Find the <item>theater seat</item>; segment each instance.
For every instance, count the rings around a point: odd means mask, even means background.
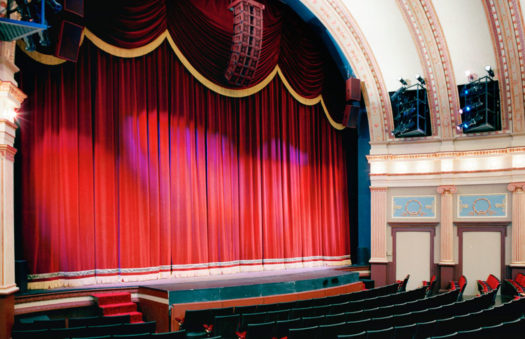
[[[478,290],[481,294],[486,294],[492,291],[497,291],[500,286],[500,281],[498,278],[491,274],[489,274],[489,275],[485,281],[481,280],[477,280]]]
[[[406,291],[406,287],[410,276],[410,274],[406,274],[408,275],[403,279],[405,280],[397,280],[396,282],[398,285],[398,292],[404,292]]]
[[[518,273],[515,279],[504,279],[501,286],[502,300],[507,301],[516,297],[525,297],[525,277],[522,273]]]
[[[458,281],[451,281],[449,282],[448,291],[460,289],[458,290],[460,290],[457,301],[461,301],[462,299],[463,293],[466,287],[467,283],[467,279],[463,274]]]
[[[424,281],[423,280],[422,285],[427,287],[426,291],[426,295],[427,297],[433,295],[435,291],[436,285],[437,287],[437,282],[436,275],[432,275],[430,281]]]

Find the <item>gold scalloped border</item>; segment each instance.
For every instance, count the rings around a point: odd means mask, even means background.
[[[167,29],[154,40],[146,45],[136,48],[129,49],[117,47],[102,40],[85,27],[81,41],[85,38],[89,40],[98,48],[111,55],[123,58],[134,58],[143,56],[156,50],[166,39],[179,60],[193,77],[194,77],[204,86],[214,92],[223,96],[234,98],[243,98],[257,93],[264,88],[278,75],[285,87],[295,100],[304,105],[311,106],[321,103],[322,108],[326,116],[332,127],[338,130],[343,130],[345,126],[333,120],[327,109],[321,94],[314,98],[307,98],[297,93],[292,87],[277,64],[273,70],[267,77],[252,87],[240,89],[234,89],[225,87],[215,84],[195,69],[175,43]],[[24,53],[37,62],[48,65],[57,66],[67,61],[54,56],[36,52],[38,51],[31,52],[25,51],[23,40],[18,40],[17,44]]]

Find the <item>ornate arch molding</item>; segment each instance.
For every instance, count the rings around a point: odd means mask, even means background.
[[[427,86],[430,112],[432,123],[432,135],[447,140],[453,139],[456,135],[456,130],[455,126],[458,119],[460,104],[451,59],[444,34],[435,10],[430,0],[419,0],[415,1],[401,0],[396,0],[415,43],[422,65]]]
[[[525,133],[524,101],[525,97],[525,51],[524,26],[519,1],[515,0],[484,0],[483,4],[489,26],[495,54],[498,65],[497,71],[499,80],[500,91],[502,127],[501,133],[510,132],[518,134]]]
[[[370,139],[372,143],[380,143],[385,142],[390,138],[388,133],[392,128],[392,110],[388,93],[378,64],[369,45],[366,40],[357,23],[346,8],[341,1],[331,0],[324,1],[312,0],[300,0],[323,24],[328,30],[335,40],[349,62],[355,74],[363,83],[363,95],[367,109],[370,133]]]

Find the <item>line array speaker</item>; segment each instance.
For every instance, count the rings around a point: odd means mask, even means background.
[[[245,86],[250,83],[255,73],[260,56],[262,46],[263,28],[263,11],[265,6],[253,0],[234,0],[228,8],[234,12],[234,32],[231,50],[231,55],[229,64],[225,73],[225,77],[230,84],[237,86]]]

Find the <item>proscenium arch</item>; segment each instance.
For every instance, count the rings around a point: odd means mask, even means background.
[[[280,0],[289,6],[305,21],[312,24],[320,33],[344,77],[355,76],[361,80],[361,87],[367,111],[371,144],[387,142],[391,137],[389,133],[393,126],[391,105],[389,95],[378,64],[369,45],[349,11],[341,1],[335,0],[318,1],[314,0]]]

